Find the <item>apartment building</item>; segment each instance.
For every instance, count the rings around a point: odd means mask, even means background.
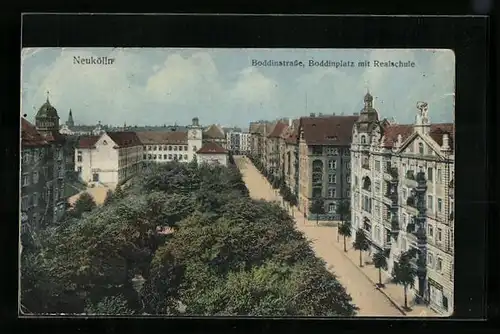
[[[20,190],[21,229],[37,228],[55,223],[61,218],[65,211],[65,158],[64,154],[65,138],[58,132],[59,126],[59,117],[56,109],[52,106],[47,98],[46,102],[41,106],[36,115],[34,125],[21,117],[21,178]]]
[[[250,133],[246,132],[241,132],[240,137],[240,154],[244,154],[242,155],[249,154],[250,152],[250,143],[251,139]]]
[[[275,177],[284,178],[284,168],[283,168],[285,149],[284,151],[284,146],[281,146],[281,138],[284,132],[288,126],[285,122],[281,121],[276,121],[273,125],[271,130],[265,139],[265,164],[266,170]]]
[[[347,116],[325,115],[317,116],[311,113],[310,117],[301,117],[299,123],[299,138],[298,149],[299,171],[299,182],[298,189],[299,209],[313,219],[309,211],[312,201],[319,199],[324,202],[325,215],[320,215],[320,219],[336,220],[340,218],[336,211],[337,202],[350,198],[350,148],[352,137],[352,129],[358,117],[354,116]]]
[[[240,153],[241,147],[241,138],[242,132],[232,130],[226,133],[226,148],[234,154],[236,155]]]
[[[283,169],[284,181],[288,188],[294,195],[298,195],[299,166],[299,152],[298,148],[299,130],[300,121],[298,119],[294,120],[290,119],[288,126],[282,134],[280,141],[280,151],[284,152],[282,165]]]
[[[415,123],[408,125],[393,124],[385,120],[379,120],[378,112],[373,108],[373,97],[368,93],[364,99],[365,105],[353,129],[353,140],[351,151],[352,174],[353,178],[351,199],[353,235],[358,228],[364,230],[372,245],[372,251],[384,250],[388,258],[388,272],[391,272],[401,253],[411,250],[416,256],[413,263],[418,273],[415,285],[416,302],[427,303],[438,312],[448,314],[453,310],[454,224],[453,216],[454,152],[453,146],[454,132],[454,124],[430,124],[427,103],[421,102],[417,104]]]

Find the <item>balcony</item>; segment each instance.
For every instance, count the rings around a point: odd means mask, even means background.
[[[416,203],[417,201],[415,197],[411,196],[406,199],[406,205],[412,207],[416,209]]]
[[[398,218],[396,215],[392,215],[392,219],[390,220],[391,232],[393,235],[397,235],[398,234],[400,230],[400,226],[399,223]]]
[[[405,176],[405,183],[409,188],[413,188],[417,187],[417,183],[414,172],[412,171],[407,171],[406,175]]]
[[[363,165],[362,163],[362,168],[367,169],[365,170],[370,170],[370,167],[368,163],[364,163]]]
[[[399,177],[398,173],[398,169],[395,167],[387,167],[384,174],[384,180],[389,181],[392,183],[394,183],[398,181],[398,177]]]

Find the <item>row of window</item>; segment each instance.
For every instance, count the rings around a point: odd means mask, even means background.
[[[144,151],[145,150],[154,151],[160,150],[158,151],[188,151],[188,146],[186,145],[161,145],[157,146],[143,146]]]
[[[181,161],[184,160],[188,160],[188,156],[187,154],[181,155],[183,154],[162,154],[164,155],[158,154],[144,154],[143,157],[144,160],[162,160],[163,157],[163,160],[177,160]]]
[[[333,147],[332,147],[312,146],[312,154],[324,154],[324,153],[328,155],[340,155],[341,151],[339,148]],[[343,151],[343,155],[345,156],[349,156],[350,154],[350,150],[346,148],[344,148]]]
[[[24,173],[22,176],[22,187],[25,187],[30,185],[31,184],[35,185],[38,184],[39,180],[39,175],[38,171],[34,171],[32,174],[32,178],[31,179],[29,173]]]
[[[336,189],[334,188],[329,188],[328,191],[328,197],[331,198],[336,198]],[[350,191],[348,190],[346,190],[346,197],[350,197]]]
[[[40,200],[45,200],[50,197],[50,195],[51,189],[49,188],[44,192],[40,193],[38,192],[34,192],[30,194],[22,196],[21,199],[21,210],[23,211],[33,207],[37,207],[40,203]],[[56,201],[60,199],[60,195],[63,194],[63,187],[59,188],[55,188],[54,191],[54,196]]]
[[[444,182],[444,176],[442,168],[437,168],[436,174],[435,176],[434,173],[436,168],[430,167],[429,166],[426,170],[426,174],[425,176],[428,182],[435,182],[439,184],[443,184]],[[408,168],[407,169],[406,164],[403,164],[403,170],[405,175],[412,174],[412,175],[416,175],[413,165]],[[425,172],[423,167],[419,167],[419,171]],[[451,177],[452,179],[453,177],[453,171]]]

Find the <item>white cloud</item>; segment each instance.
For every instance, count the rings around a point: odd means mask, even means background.
[[[267,103],[276,98],[279,89],[278,82],[265,76],[255,68],[246,68],[240,72],[238,79],[233,89],[230,90],[229,96],[241,102],[250,104],[259,103]]]

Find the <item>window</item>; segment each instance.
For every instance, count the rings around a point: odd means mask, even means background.
[[[329,173],[328,178],[329,183],[336,184],[336,174],[330,174]]]
[[[167,158],[167,154],[164,154],[163,157],[164,160],[168,159]]]
[[[437,240],[438,242],[442,242],[442,230],[441,228],[437,228]]]
[[[402,189],[403,199],[405,199],[406,201],[407,195],[407,189],[405,188]]]
[[[39,179],[39,175],[38,171],[34,171],[33,174],[33,184],[38,184]]]
[[[433,209],[433,197],[432,195],[428,195],[427,198],[427,208],[432,211]]]
[[[30,153],[26,151],[24,153],[23,151],[22,159],[23,163],[27,164],[28,162],[29,164],[30,158]]]
[[[437,169],[437,182],[439,183],[443,183],[442,170],[443,169]]]
[[[337,148],[329,147],[327,149],[327,154],[330,155],[338,155],[338,150]]]
[[[93,182],[98,182],[99,180],[99,175],[98,173],[94,173],[92,177]]]
[[[157,146],[154,146],[153,150],[156,151],[157,150]]]
[[[147,150],[147,147],[145,146],[143,146],[143,150]]]
[[[80,173],[82,172],[82,167],[80,166],[77,167],[77,172]]]
[[[429,167],[427,170],[427,177],[428,181],[431,181],[432,183],[433,179],[433,168]]]
[[[173,147],[175,152],[176,151],[178,150],[178,147],[176,146]]]
[[[196,152],[197,151],[197,147],[195,146],[192,147],[193,152]]]
[[[143,159],[146,160],[147,158],[147,154],[143,154]]]
[[[161,151],[163,146],[160,145],[159,148],[160,152]]]
[[[155,153],[153,156],[154,161],[155,160],[157,159],[157,155]]]
[[[34,194],[33,192],[32,202],[33,200],[33,205],[34,207],[38,206],[39,196],[39,194],[35,192]]]
[[[329,160],[328,163],[329,169],[336,169],[336,160]]]
[[[347,175],[346,180],[349,185],[351,181],[350,175]]]
[[[330,213],[334,213],[335,211],[335,205],[334,203],[330,203],[328,206],[328,212]]]
[[[188,160],[188,155],[185,154],[184,156],[184,160]],[[184,147],[187,149],[187,146]]]
[[[28,209],[29,201],[29,197],[27,196],[23,196],[21,200],[21,210],[26,210]]]
[[[356,174],[354,180],[355,181],[354,184],[356,187],[358,184],[358,177]]]
[[[380,166],[381,168],[380,161],[375,161],[375,170],[379,172],[380,172]]]
[[[438,207],[438,212],[441,213],[442,213],[443,209],[443,200],[440,198],[439,197],[437,201]]]
[[[424,145],[423,143],[419,143],[418,146],[419,154],[422,154],[423,156],[424,152]]]
[[[363,135],[361,137],[361,144],[366,144],[366,137],[367,136]]]
[[[428,228],[428,233],[431,238],[433,238],[434,230],[432,225],[429,225]]]
[[[23,174],[22,179],[22,184],[23,188],[25,186],[29,186],[29,174],[25,173],[27,174]]]
[[[159,158],[161,161],[162,157],[162,154],[159,154],[158,156],[158,160]]]
[[[148,154],[148,159],[151,160],[152,158],[152,154]]]
[[[436,270],[439,272],[443,271],[442,270],[442,259],[438,257],[437,256]]]
[[[77,154],[77,162],[82,162],[82,151],[78,151]]]
[[[172,158],[172,154],[168,154],[168,159],[171,160]]]
[[[168,148],[169,151],[172,151],[172,146],[169,145]]]
[[[329,189],[328,190],[328,197],[333,198],[335,198],[336,190],[335,188],[331,188]]]
[[[181,161],[183,156],[181,155],[183,154],[179,154],[178,157],[179,161]]]
[[[432,253],[428,253],[428,263],[430,267],[433,267],[434,265],[434,258]]]

